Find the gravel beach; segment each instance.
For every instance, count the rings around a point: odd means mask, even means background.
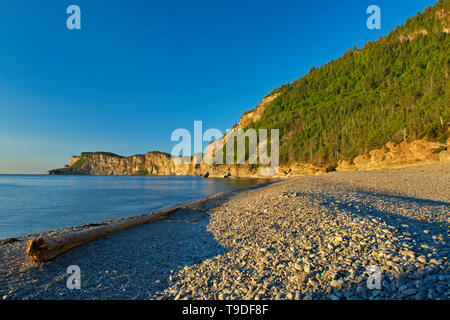
[[[24,254],[27,237],[0,246],[0,298],[7,299],[301,299],[445,299],[449,299],[448,222],[450,215],[450,164],[435,164],[383,171],[349,172],[334,172],[323,175],[298,177],[246,192],[237,191],[195,203],[160,220],[111,235],[65,253],[46,263],[33,265]],[[66,268],[75,264],[81,268],[81,290],[68,290]],[[367,281],[371,276],[368,266],[376,266],[380,272],[380,287],[368,288]]]

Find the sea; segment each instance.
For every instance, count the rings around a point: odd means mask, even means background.
[[[208,178],[181,176],[101,176],[79,175],[0,175],[0,239],[24,236],[41,232],[99,222],[147,213],[206,197],[217,193],[251,187],[259,182],[255,179],[238,179]]]

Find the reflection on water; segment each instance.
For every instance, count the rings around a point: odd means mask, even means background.
[[[33,175],[0,175],[0,239],[25,235],[44,231],[97,222],[146,213],[155,210],[169,207],[220,192],[232,190],[250,186],[257,182],[253,179],[232,179],[189,177],[157,176],[79,176],[75,175],[59,176]]]

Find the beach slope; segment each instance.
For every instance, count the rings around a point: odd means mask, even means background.
[[[270,299],[449,299],[448,226],[450,214],[450,164],[437,164],[382,171],[333,172],[324,175],[298,177],[246,192],[236,192],[204,202],[199,202],[157,221],[114,234],[69,251],[44,264],[32,264],[23,253],[25,240],[0,246],[0,295],[5,299]],[[81,270],[81,290],[68,290],[66,268],[71,265],[78,265]],[[380,287],[371,288],[367,286],[371,266],[378,268],[381,276]]]

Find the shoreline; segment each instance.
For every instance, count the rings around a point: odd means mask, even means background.
[[[0,246],[0,261],[19,253],[18,259],[4,263],[0,271],[0,295],[7,299],[268,299],[449,299],[450,266],[448,260],[448,223],[450,215],[450,164],[439,164],[383,171],[335,172],[324,175],[299,177],[274,181],[265,187],[259,185],[250,190],[238,190],[200,200],[156,221],[122,231],[71,250],[46,263],[34,264],[23,253],[23,242]],[[66,289],[66,267],[75,264],[82,269],[82,289],[74,291]],[[379,266],[383,275],[382,287],[378,290],[368,290],[365,285],[367,278],[366,268],[371,265]]]
[[[6,244],[13,243],[17,241],[24,241],[33,238],[49,236],[58,236],[64,234],[86,230],[90,228],[121,222],[157,213],[163,211],[175,209],[176,210],[188,206],[209,201],[217,197],[222,196],[236,192],[244,192],[260,188],[279,182],[283,181],[283,179],[275,178],[254,178],[228,177],[226,178],[247,179],[252,179],[261,180],[261,182],[249,187],[242,187],[235,190],[221,192],[195,200],[182,203],[165,208],[161,208],[155,211],[151,211],[147,213],[114,219],[90,223],[87,224],[48,230],[31,234],[15,237],[0,239],[0,247]],[[91,176],[98,176],[96,175],[88,175]],[[44,176],[46,174],[40,174]],[[74,175],[78,176],[79,174]]]
[[[396,170],[360,172],[336,172],[281,184],[271,190],[246,196],[237,196],[234,200],[213,209],[210,213],[211,221],[207,229],[228,251],[224,254],[198,264],[179,269],[169,287],[160,294],[156,299],[252,299],[341,300],[440,299],[449,300],[450,266],[448,260],[448,228],[450,213],[450,164],[439,164],[405,168]],[[366,270],[371,266],[377,266],[381,274],[380,288],[369,289],[366,283],[370,273]],[[213,284],[209,287],[204,285],[205,281]]]

